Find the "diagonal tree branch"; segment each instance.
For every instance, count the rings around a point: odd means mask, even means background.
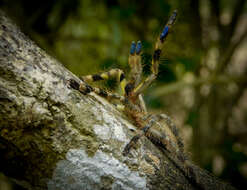
[[[229,185],[222,182],[207,172],[194,165],[190,161],[190,168],[194,172],[182,171],[176,162],[168,154],[154,146],[144,137],[140,142],[135,150],[132,150],[130,155],[125,157],[121,154],[124,147],[134,135],[135,128],[122,113],[118,112],[110,103],[94,94],[83,95],[68,88],[66,83],[69,78],[80,80],[54,59],[39,48],[19,31],[16,26],[11,23],[1,11],[0,13],[0,156],[1,165],[0,171],[22,186],[28,189],[59,189],[63,190],[78,189],[175,189],[226,189],[235,189]],[[189,179],[186,173],[193,174]]]

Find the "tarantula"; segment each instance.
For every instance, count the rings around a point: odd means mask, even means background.
[[[154,144],[164,150],[175,154],[178,159],[184,162],[185,158],[183,151],[183,144],[178,134],[178,130],[167,115],[163,114],[151,115],[153,114],[148,114],[142,95],[143,91],[157,78],[159,62],[162,47],[170,30],[176,19],[177,11],[175,10],[165,26],[162,32],[157,39],[154,49],[151,68],[151,74],[144,80],[142,80],[142,72],[141,55],[142,45],[140,41],[136,43],[132,41],[128,62],[131,69],[129,79],[127,80],[123,71],[119,69],[112,69],[107,72],[104,72],[100,74],[89,75],[81,77],[81,82],[79,83],[71,78],[68,82],[70,87],[79,91],[84,94],[87,94],[93,92],[110,100],[117,100],[122,104],[116,107],[122,108],[126,114],[134,123],[138,129],[137,133],[125,147],[123,151],[123,155],[127,155],[132,148],[142,136],[145,136]],[[114,77],[119,81],[122,93],[122,95],[111,93],[99,88],[90,86],[88,83],[102,80],[105,80]],[[166,125],[160,125],[161,120],[165,121]]]

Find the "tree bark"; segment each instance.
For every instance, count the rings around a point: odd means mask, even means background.
[[[195,181],[199,186],[189,180],[169,158],[166,154],[153,145],[148,139],[142,138],[135,149],[125,158],[122,154],[122,150],[134,134],[136,129],[123,114],[116,110],[109,102],[93,93],[84,95],[67,87],[67,80],[72,78],[78,81],[79,79],[66,69],[56,60],[48,55],[29,39],[0,11],[0,158],[1,164],[0,171],[22,186],[28,189],[59,189],[63,190],[76,189],[173,189],[198,189],[198,187],[205,189],[235,189],[229,185],[220,181],[205,171],[194,165]]]

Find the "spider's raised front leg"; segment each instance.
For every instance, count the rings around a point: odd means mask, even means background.
[[[142,45],[140,41],[137,42],[137,44],[133,41],[131,45],[129,57],[128,62],[131,70],[130,73],[130,79],[125,88],[125,94],[127,98],[132,97],[132,93],[134,88],[135,88],[140,84],[142,75],[141,53],[142,49]],[[142,94],[139,94],[138,96],[138,100],[136,101],[140,102],[136,104],[140,105],[141,112],[145,113],[146,115],[147,111],[146,106],[144,101],[143,98]]]
[[[130,83],[133,83],[134,87],[135,87],[139,84],[141,80],[142,72],[141,55],[142,45],[140,41],[137,42],[137,44],[133,41],[131,45],[129,57],[128,62],[131,70],[130,73]]]
[[[175,10],[172,15],[169,19],[162,32],[156,42],[152,60],[152,64],[151,69],[152,74],[148,77],[140,84],[134,89],[134,94],[136,94],[136,96],[144,91],[156,78],[158,74],[159,58],[160,60],[161,51],[162,47],[167,36],[170,30],[176,19],[177,13],[177,11]]]

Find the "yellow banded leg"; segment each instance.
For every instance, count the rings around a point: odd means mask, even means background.
[[[125,101],[125,97],[114,93],[111,93],[99,88],[93,87],[86,83],[82,81],[83,82],[79,83],[73,79],[71,79],[68,81],[68,85],[72,88],[79,91],[83,94],[87,94],[91,92],[94,92],[100,96],[104,97],[108,99],[112,100],[112,99],[120,101],[122,103],[126,102]]]
[[[103,80],[107,80],[111,78],[116,78],[117,80],[120,84],[122,93],[124,94],[125,90],[124,89],[126,85],[126,79],[124,73],[121,69],[112,69],[106,72],[102,72],[104,73],[98,74],[88,75],[80,77],[82,80],[88,83],[89,82],[94,82]]]
[[[155,44],[153,56],[152,60],[151,71],[153,73],[134,89],[134,92],[136,96],[144,91],[153,81],[157,77],[158,73],[159,59],[160,59],[161,51],[162,48],[166,38],[170,30],[176,19],[177,13],[177,11],[174,11],[172,15],[169,19],[162,32],[158,38],[157,39]]]
[[[125,89],[125,94],[128,96],[136,86],[140,83],[142,74],[141,54],[142,45],[140,41],[137,42],[137,44],[133,41],[131,45],[130,51],[129,58],[128,62],[131,69],[130,76],[130,81],[127,85]],[[141,111],[141,112],[145,113],[147,112],[145,103],[141,94],[139,94],[138,98]]]
[[[131,45],[129,57],[129,60],[128,60],[130,68],[131,68],[130,75],[130,82],[134,84],[135,87],[139,84],[141,80],[142,70],[141,57],[141,53],[142,45],[140,41],[137,42],[137,44],[133,41]]]
[[[142,46],[140,41],[137,42],[137,44],[133,41],[131,45],[129,57],[128,62],[131,70],[130,73],[130,79],[128,83],[126,85],[124,91],[125,89],[125,94],[128,98],[128,96],[132,96],[132,93],[133,91],[140,82],[141,80],[142,73],[141,56],[141,50]]]

